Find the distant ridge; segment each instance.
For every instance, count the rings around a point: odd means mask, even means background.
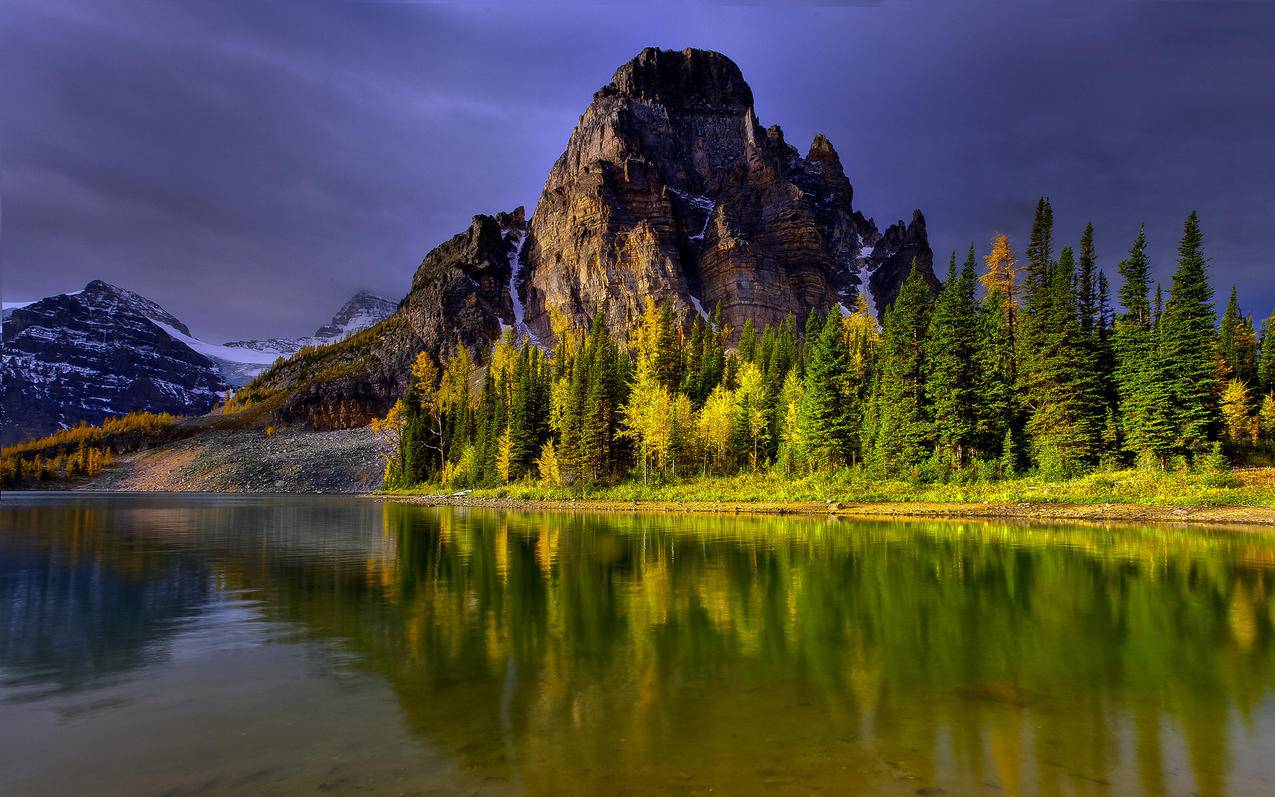
[[[213,344],[195,337],[185,323],[145,296],[96,279],[81,290],[25,302],[4,303],[3,349],[0,358],[3,394],[0,398],[0,441],[6,444],[86,421],[97,424],[106,417],[141,410],[199,415],[214,407],[226,389],[242,385],[280,358],[288,356],[307,345],[320,345],[342,339],[386,317],[395,307],[390,301],[362,291],[349,300],[311,337]]]

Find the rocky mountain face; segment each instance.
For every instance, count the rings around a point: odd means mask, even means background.
[[[3,395],[0,399],[0,438],[6,444],[84,421],[99,423],[108,416],[142,409],[187,414],[208,412],[227,385],[211,361],[165,331],[164,326],[188,336],[189,328],[144,296],[95,280],[79,292],[51,297],[10,310],[4,322],[0,375],[3,380]]]
[[[603,305],[609,325],[621,335],[633,326],[646,296],[671,304],[688,319],[692,312],[704,315],[720,302],[726,321],[738,329],[750,316],[759,325],[850,302],[865,280],[879,309],[891,302],[915,257],[923,274],[934,283],[932,256],[919,210],[910,224],[891,227],[884,235],[853,206],[853,191],[834,146],[822,135],[816,136],[804,157],[786,141],[779,126],[763,127],[753,110],[753,95],[736,65],[722,54],[690,49],[678,52],[647,49],[617,71],[609,84],[598,90],[548,177],[521,253],[521,289],[529,329],[544,340],[552,337],[549,318],[554,311],[583,327]]]
[[[324,428],[360,425],[385,412],[406,387],[410,364],[420,350],[436,355],[457,345],[485,348],[509,326],[544,346],[554,343],[554,318],[586,329],[600,307],[614,332],[626,337],[640,316],[646,296],[671,304],[687,324],[721,306],[726,322],[738,330],[749,317],[759,325],[850,304],[865,284],[879,311],[893,301],[915,258],[923,276],[938,286],[921,211],[882,232],[853,205],[853,189],[834,146],[822,135],[816,136],[804,156],[786,142],[779,126],[763,127],[754,113],[752,93],[736,65],[722,54],[698,50],[676,52],[647,49],[617,71],[609,84],[597,92],[549,174],[534,217],[527,222],[523,211],[475,216],[468,229],[432,250],[417,269],[410,293],[389,318],[348,341],[295,357],[263,374],[247,388],[257,399],[276,401],[279,419]]]
[[[329,321],[314,332],[312,339],[316,345],[342,339],[383,320],[395,311],[396,307],[394,302],[366,291],[360,291],[345,303]]]
[[[228,387],[242,386],[281,357],[288,357],[306,345],[317,346],[339,341],[388,316],[395,308],[389,301],[364,292],[355,295],[312,337],[212,344],[195,337],[184,323],[149,298],[95,279],[81,291],[5,306],[0,375],[3,379],[3,395],[0,401],[0,440],[7,444],[81,422],[100,423],[105,417],[140,410],[188,415],[205,413],[215,405]]]
[[[383,320],[395,311],[396,305],[389,300],[362,290],[347,301],[327,323],[320,327],[310,336],[284,338],[252,339],[226,342],[225,347],[270,353],[289,357],[305,346],[319,346],[336,342]]]
[[[303,348],[323,346],[338,342],[379,322],[390,316],[396,308],[393,302],[365,291],[360,291],[347,301],[327,323],[317,329],[312,336],[241,340],[228,342],[222,346],[211,346],[201,350],[216,361],[226,380],[235,387],[241,387],[255,378],[278,359],[291,357]]]
[[[283,422],[301,422],[320,429],[341,428],[365,424],[372,418],[383,414],[405,390],[412,362],[421,350],[437,354],[458,344],[475,348],[488,346],[508,326],[522,327],[522,309],[513,286],[520,266],[518,256],[527,228],[522,208],[509,213],[474,216],[469,228],[428,252],[415,274],[410,292],[390,317],[351,338],[298,355],[266,372],[246,388],[248,398],[280,401],[276,414]]]
[[[686,323],[720,305],[726,322],[737,330],[751,317],[758,326],[850,304],[865,285],[879,312],[893,301],[914,260],[929,283],[938,286],[921,211],[882,232],[854,206],[854,191],[832,142],[818,134],[802,156],[777,126],[764,127],[755,114],[752,92],[734,62],[719,53],[689,49],[678,52],[647,49],[616,71],[610,82],[596,93],[550,172],[532,220],[522,211],[474,216],[469,228],[429,252],[416,271],[408,296],[395,308],[385,299],[360,294],[310,338],[236,341],[216,347],[193,338],[175,319],[154,322],[169,340],[138,329],[144,359],[155,360],[161,348],[184,344],[186,358],[202,356],[215,365],[190,395],[173,396],[184,412],[200,411],[224,383],[244,384],[244,400],[270,403],[275,418],[319,428],[356,427],[385,412],[406,387],[411,363],[421,350],[436,355],[458,344],[483,349],[510,327],[544,345],[553,344],[556,320],[586,328],[600,308],[613,332],[626,337],[640,316],[646,296],[670,304]],[[73,416],[58,408],[43,423],[65,423]],[[35,348],[37,333],[28,333],[22,345]],[[56,357],[50,353],[41,367],[53,368]],[[85,394],[95,396],[106,389],[95,385]],[[118,374],[97,364],[95,374]],[[31,325],[20,320],[17,336]],[[290,359],[267,368],[280,355]]]

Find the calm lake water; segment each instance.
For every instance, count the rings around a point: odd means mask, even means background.
[[[580,515],[435,509],[358,498],[5,494],[0,502],[0,794],[562,793],[1089,794],[1275,794],[1275,536],[1160,528],[1089,528],[976,523],[886,523],[735,516]]]

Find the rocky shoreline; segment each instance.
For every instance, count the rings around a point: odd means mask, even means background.
[[[1275,527],[1275,507],[1243,506],[1209,506],[1193,507],[1122,504],[1100,504],[908,502],[867,503],[831,502],[665,501],[615,501],[588,499],[521,499],[448,495],[405,495],[377,494],[373,497],[428,506],[453,506],[503,510],[571,512],[628,512],[682,514],[698,513],[799,515],[862,519],[993,519],[1029,522],[1093,522],[1107,524],[1153,523],[1200,526],[1224,526],[1233,530],[1248,526],[1263,532]]]

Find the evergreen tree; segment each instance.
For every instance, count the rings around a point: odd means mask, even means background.
[[[950,261],[948,277],[935,303],[927,334],[925,392],[932,409],[936,442],[952,466],[959,468],[966,463],[975,447],[977,410],[976,381],[976,276],[972,252],[958,275],[954,252]]]
[[[1049,305],[1053,292],[1053,280],[1051,275],[1053,264],[1053,214],[1051,204],[1042,196],[1038,201],[1026,253],[1027,262],[1022,287],[1023,302],[1021,323],[1017,340],[1020,349],[1018,358],[1019,378],[1029,378],[1044,343],[1046,319],[1049,315]]]
[[[852,430],[847,375],[850,363],[841,318],[835,314],[820,318],[823,325],[816,327],[817,321],[807,320],[807,334],[818,334],[813,343],[808,342],[809,354],[798,421],[804,452],[813,468],[839,467],[848,463],[852,454]]]
[[[1177,447],[1184,452],[1204,453],[1216,436],[1219,423],[1215,317],[1212,289],[1208,281],[1202,238],[1197,214],[1193,211],[1186,220],[1178,252],[1178,267],[1173,276],[1169,298],[1164,307],[1160,334],[1164,355],[1171,368],[1167,374],[1177,435]]]
[[[1062,248],[1059,259],[1051,268],[1051,295],[1046,304],[1047,314],[1041,327],[1043,337],[1026,382],[1026,399],[1029,416],[1027,425],[1028,441],[1033,461],[1043,471],[1052,475],[1070,475],[1077,472],[1094,453],[1092,442],[1100,436],[1101,428],[1095,432],[1087,428],[1086,421],[1088,416],[1082,384],[1082,372],[1086,364],[1083,336],[1076,311],[1076,264],[1070,246]]]
[[[1078,270],[1076,285],[1077,307],[1082,335],[1088,338],[1096,338],[1097,332],[1098,300],[1098,272],[1093,240],[1093,226],[1091,222],[1086,225],[1082,234],[1079,251]]]
[[[912,270],[903,284],[893,305],[886,311],[879,364],[878,413],[874,455],[874,462],[888,471],[902,473],[927,459],[933,440],[933,429],[929,419],[925,388],[926,344],[933,302],[930,286],[921,276],[914,261]]]
[[[755,325],[752,319],[748,318],[744,324],[740,336],[738,346],[738,352],[741,360],[747,362],[754,362],[754,358],[757,342]]]
[[[1109,411],[1110,384],[1107,371],[1108,353],[1105,349],[1106,321],[1103,308],[1105,288],[1105,278],[1097,265],[1093,237],[1093,224],[1088,222],[1082,234],[1075,283],[1076,305],[1081,340],[1080,345],[1082,362],[1077,373],[1077,387],[1080,399],[1080,427],[1087,437],[1090,459],[1094,460],[1104,448],[1103,436]]]
[[[1218,351],[1227,376],[1238,380],[1247,385],[1254,384],[1257,374],[1257,342],[1251,318],[1244,316],[1239,308],[1236,289],[1233,285],[1218,331]]]
[[[979,278],[986,292],[977,309],[975,330],[976,336],[975,361],[977,366],[976,391],[979,410],[976,420],[977,448],[990,452],[1000,450],[1007,435],[1018,428],[1019,410],[1016,390],[1017,376],[1017,349],[1016,328],[1017,302],[1013,265],[1006,271],[1005,264],[1015,262],[1006,236],[998,236],[991,255],[984,258],[986,271]],[[975,261],[974,248],[971,244],[965,266],[972,269]]]
[[[1269,395],[1275,392],[1275,312],[1262,323],[1257,374],[1257,381],[1261,395]]]
[[[1042,196],[1038,199],[1026,254],[1028,264],[1024,284],[1024,289],[1039,294],[1044,294],[1051,283],[1050,272],[1053,260],[1053,211],[1048,199]]]
[[[1114,375],[1119,408],[1118,422],[1125,449],[1136,453],[1151,453],[1163,459],[1172,442],[1170,400],[1153,320],[1153,311],[1149,296],[1150,269],[1146,254],[1145,230],[1141,228],[1128,257],[1118,265],[1123,282],[1118,297],[1126,311],[1115,318],[1112,340],[1115,360]]]

